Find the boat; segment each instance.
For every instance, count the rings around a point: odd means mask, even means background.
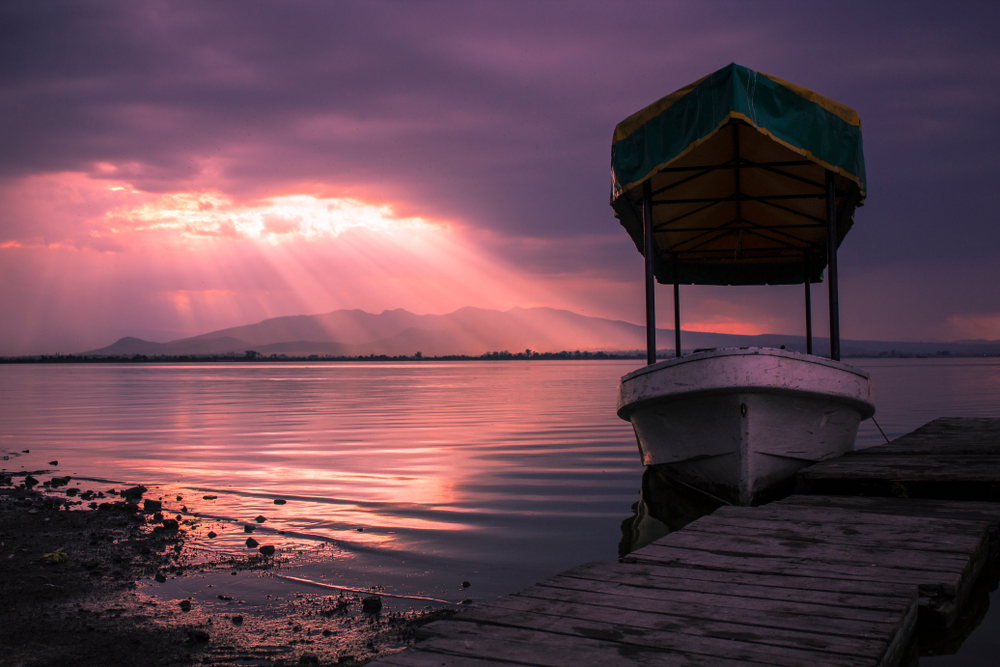
[[[842,455],[853,448],[860,422],[874,414],[870,376],[864,371],[825,358],[777,349],[748,347],[712,350],[658,362],[623,376],[619,389],[619,416],[633,423],[643,465],[657,467],[672,477],[733,505],[755,505],[786,493],[793,476],[805,466]]]
[[[642,463],[723,503],[755,506],[787,493],[801,468],[852,451],[860,422],[875,415],[871,376],[840,361],[840,339],[837,249],[854,223],[854,211],[865,202],[866,184],[860,122],[855,110],[794,84],[733,63],[639,110],[615,128],[612,151],[612,208],[645,260],[647,365],[621,378],[617,415],[633,424]],[[806,346],[804,352],[760,347],[701,350],[682,356],[679,285],[804,285]],[[673,286],[675,358],[657,361],[654,281]],[[813,354],[811,284],[825,281],[829,291],[830,324],[829,359]]]

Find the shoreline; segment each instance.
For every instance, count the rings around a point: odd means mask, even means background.
[[[142,501],[141,487],[121,490],[67,487],[61,477],[36,485],[29,482],[43,470],[0,473],[0,647],[0,663],[21,667],[124,665],[161,666],[257,664],[360,665],[411,645],[417,627],[455,612],[443,609],[383,613],[379,596],[357,592],[321,595],[299,592],[263,605],[249,604],[220,593],[216,604],[157,596],[158,584],[204,572],[257,573],[280,570],[285,562],[281,554],[198,558],[184,544],[188,532],[201,529],[201,519],[165,516],[167,503],[157,512],[159,501]]]
[[[521,353],[491,353],[478,356],[460,355],[430,356],[382,355],[356,356],[322,356],[318,355],[302,356],[276,355],[251,358],[233,355],[159,355],[109,356],[59,355],[38,355],[15,357],[0,357],[0,364],[160,364],[193,363],[364,363],[378,362],[401,363],[451,362],[460,361],[473,362],[492,361],[496,362],[517,361],[603,361],[646,360],[646,353],[570,352],[532,353],[531,357]],[[967,359],[1000,358],[1000,353],[954,352],[929,354],[901,353],[843,354],[841,359]],[[657,360],[673,359],[675,355],[671,352],[658,352]],[[789,347],[790,351],[804,352]],[[684,354],[692,354],[689,349]]]

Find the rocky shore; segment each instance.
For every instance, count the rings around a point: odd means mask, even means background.
[[[167,599],[156,593],[152,583],[224,568],[236,573],[280,570],[283,558],[265,545],[251,556],[194,557],[185,546],[186,534],[199,528],[199,518],[171,516],[159,501],[143,498],[145,488],[99,489],[69,485],[70,479],[54,477],[39,483],[45,472],[0,473],[0,664],[20,667],[229,665],[357,665],[402,649],[412,641],[416,627],[451,612],[440,610],[385,613],[378,596],[350,591],[328,596],[300,593],[264,606],[236,605],[231,597],[219,594],[219,604],[206,606],[189,598]]]

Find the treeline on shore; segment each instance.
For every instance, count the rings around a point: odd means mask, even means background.
[[[624,352],[582,351],[538,352],[529,349],[521,352],[493,351],[476,356],[466,355],[425,356],[420,352],[410,355],[396,355],[376,354],[352,356],[310,355],[262,354],[253,350],[247,350],[242,354],[182,355],[112,355],[108,356],[84,355],[40,355],[13,357],[0,357],[0,363],[121,363],[224,362],[337,362],[382,361],[392,362],[411,361],[457,361],[512,360],[633,359],[645,358],[645,352]],[[672,354],[660,353],[658,358],[671,358]]]
[[[242,354],[235,353],[200,355],[140,355],[36,355],[13,357],[0,357],[0,363],[148,363],[233,362],[356,362],[361,361],[374,362],[473,361],[540,360],[613,360],[646,359],[645,351],[604,352],[580,351],[539,352],[528,349],[522,352],[493,351],[478,355],[457,355],[425,356],[420,351],[412,355],[395,355],[375,354],[354,356],[262,354],[249,349]],[[934,354],[919,354],[898,352],[890,353],[882,352],[875,354],[859,354],[843,355],[847,358],[930,358],[953,357],[1000,357],[1000,354],[938,352]],[[672,351],[658,351],[657,359],[669,359],[675,356]]]

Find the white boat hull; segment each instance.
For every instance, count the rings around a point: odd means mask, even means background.
[[[764,502],[788,488],[797,471],[813,463],[838,456],[853,449],[859,422],[874,415],[871,380],[866,372],[824,358],[768,348],[718,349],[664,361],[638,370],[623,377],[619,388],[618,415],[633,424],[643,464],[654,466],[671,477],[733,504],[752,505]]]

